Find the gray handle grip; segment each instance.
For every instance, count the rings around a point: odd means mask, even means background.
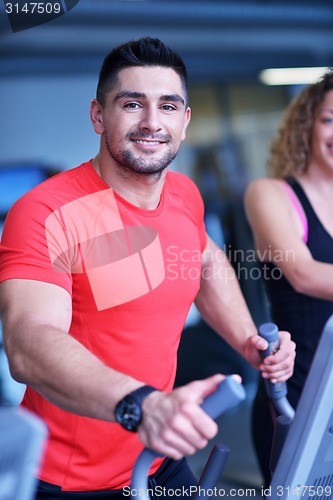
[[[227,376],[219,385],[215,391],[211,395],[207,396],[201,405],[201,408],[214,420],[219,417],[222,413],[231,408],[235,406],[245,399],[246,395],[244,387],[239,383],[231,376]]]
[[[269,380],[265,380],[265,386],[268,397],[272,400],[279,415],[286,415],[291,421],[294,417],[295,412],[286,397],[287,395],[287,385],[285,382],[272,384]],[[267,340],[268,344],[268,348],[264,351],[261,352],[262,360],[268,356],[277,352],[280,346],[279,335],[279,331],[277,325],[273,323],[263,323],[258,330],[259,335]]]
[[[273,323],[264,323],[259,327],[258,331],[259,335],[267,340],[268,344],[268,348],[264,351],[261,351],[262,360],[268,356],[277,352],[280,346],[279,335],[279,331],[277,325]],[[274,384],[268,380],[265,379],[266,391],[269,397],[274,401],[287,396],[287,387],[285,382],[279,383]]]

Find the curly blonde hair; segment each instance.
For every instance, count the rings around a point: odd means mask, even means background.
[[[294,175],[304,173],[308,165],[311,148],[311,135],[317,109],[320,104],[324,99],[327,92],[333,89],[333,68],[331,68],[319,81],[304,88],[291,102],[284,114],[278,132],[271,142],[270,155],[267,162],[269,171],[272,176],[278,178],[286,178]]]

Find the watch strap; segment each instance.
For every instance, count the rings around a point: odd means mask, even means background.
[[[135,390],[128,395],[129,396],[133,397],[141,404],[146,397],[151,393],[157,390],[157,389],[149,385],[144,385]]]

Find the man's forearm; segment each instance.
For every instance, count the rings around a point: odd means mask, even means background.
[[[252,336],[257,334],[256,328],[242,293],[235,273],[224,252],[220,249],[209,239],[208,247],[203,265],[200,290],[196,298],[195,303],[204,320],[237,351],[244,356],[244,347],[247,339]]]
[[[114,407],[120,399],[130,392],[141,386],[142,382],[137,381],[106,366],[75,339],[65,332],[46,325],[25,325],[24,331],[20,332],[21,325],[13,324],[10,330],[4,325],[7,352],[12,376],[18,381],[32,387],[52,403],[68,411],[93,418],[98,418],[114,422]]]

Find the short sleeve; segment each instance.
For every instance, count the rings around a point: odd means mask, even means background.
[[[52,211],[48,205],[41,200],[32,197],[29,193],[17,201],[10,210],[5,220],[0,247],[0,281],[11,279],[26,279],[46,282],[60,286],[71,293],[72,281],[68,257],[60,248],[63,244],[64,232],[59,220],[52,228],[59,241],[58,260],[56,266],[51,257],[55,250],[55,240],[50,232],[46,230],[46,222],[50,217]]]

